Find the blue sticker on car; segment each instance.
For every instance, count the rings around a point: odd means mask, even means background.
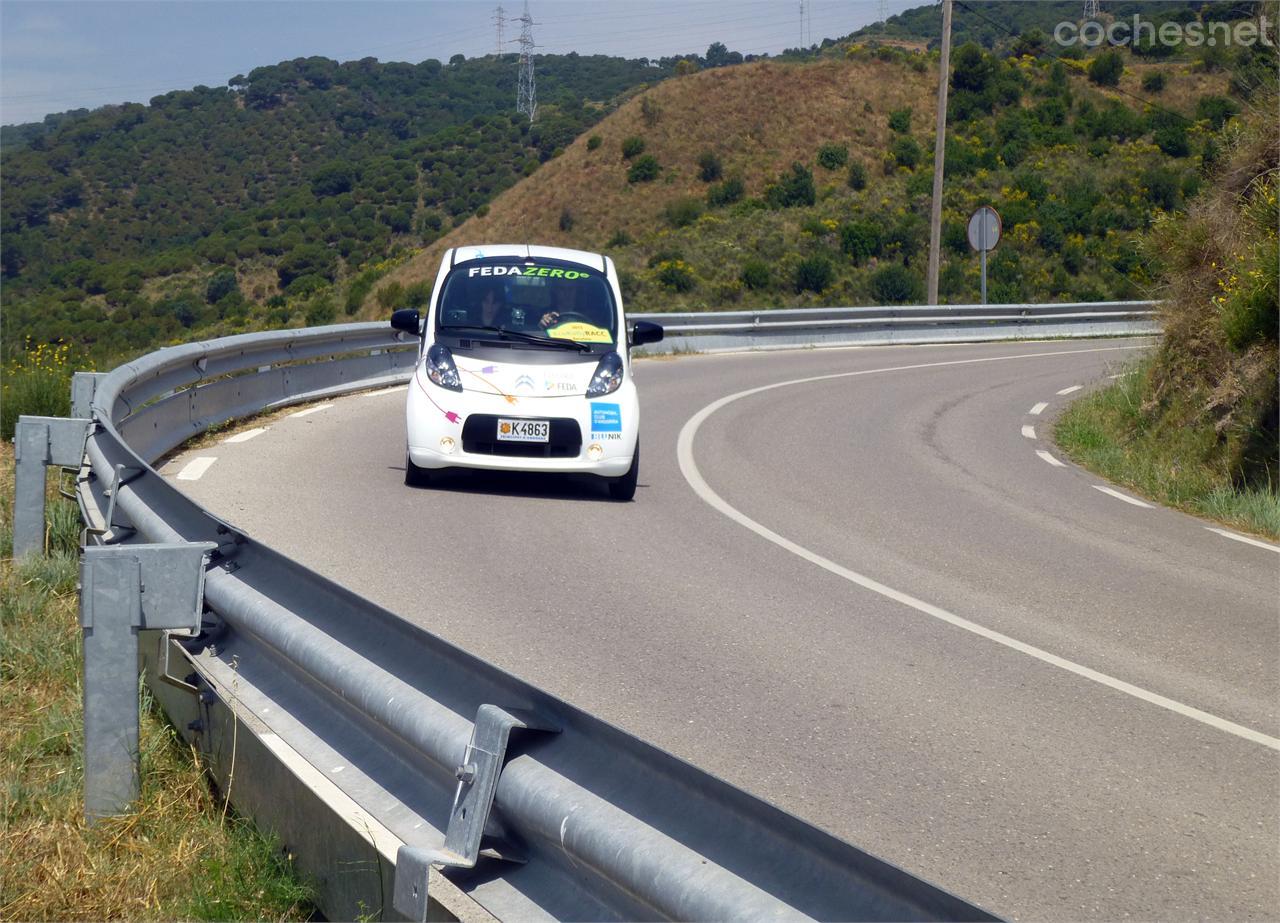
[[[591,408],[591,428],[593,432],[621,432],[622,428],[620,405],[612,403],[592,403]]]

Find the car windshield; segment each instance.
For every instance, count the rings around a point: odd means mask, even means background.
[[[539,339],[551,346],[578,344],[591,347],[609,347],[616,343],[616,311],[609,285],[600,270],[561,261],[512,259],[471,261],[454,269],[446,280],[437,311],[437,332],[461,335],[489,332],[499,337],[505,332],[515,333],[520,344],[537,348]]]

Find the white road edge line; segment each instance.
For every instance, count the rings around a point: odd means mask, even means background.
[[[1124,494],[1111,488],[1100,485],[1092,485],[1094,489],[1134,506],[1149,509],[1154,509],[1153,505]]]
[[[228,443],[233,444],[246,442],[267,431],[266,427],[260,427],[245,431],[229,437],[223,440],[224,444]]]
[[[303,417],[329,408],[333,406],[333,404],[321,404],[290,414],[289,417],[294,418]]]
[[[176,480],[192,481],[199,480],[216,461],[216,457],[201,456],[194,459],[182,468],[176,476]]]
[[[1057,395],[1061,396],[1070,394],[1082,389],[1083,385],[1073,385],[1056,392]]]
[[[1048,406],[1047,402],[1039,402],[1032,407],[1028,412],[1032,415],[1040,415]]]
[[[1207,530],[1233,540],[1269,550],[1280,554],[1280,546],[1275,545],[1225,530],[1212,527],[1205,527]]]
[[[1280,739],[1233,722],[1092,669],[978,624],[833,562],[776,533],[737,510],[712,490],[702,477],[693,456],[693,443],[699,428],[707,418],[730,403],[752,395],[788,386],[880,373],[955,365],[1144,347],[1114,347],[928,363],[842,373],[785,381],[741,391],[716,400],[693,415],[682,428],[678,436],[677,455],[681,472],[695,493],[710,506],[733,521],[789,552],[845,580],[958,628],[1119,692],[1246,740],[1280,751]]]
[[[1033,425],[1023,425],[1021,428],[1021,434],[1025,437],[1032,440],[1038,439]]]
[[[363,393],[362,396],[367,398],[380,396],[395,393],[407,391],[408,385],[400,385]]]
[[[1066,467],[1066,465],[1050,453],[1043,450],[1037,450],[1036,453],[1042,460],[1056,467]]]

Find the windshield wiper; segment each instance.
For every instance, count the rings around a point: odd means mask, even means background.
[[[475,331],[494,334],[503,339],[512,338],[525,342],[565,349],[575,349],[581,352],[589,352],[591,348],[589,344],[580,343],[571,340],[556,338],[524,332],[496,326],[474,325],[450,325],[440,328],[443,332],[456,333],[460,331]]]

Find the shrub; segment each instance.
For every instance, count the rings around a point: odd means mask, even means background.
[[[667,248],[657,252],[650,257],[647,263],[648,268],[652,269],[664,262],[674,262],[683,260],[683,253],[679,249],[673,248]]]
[[[379,306],[385,310],[397,309],[402,306],[405,294],[403,285],[397,281],[392,281],[377,291],[376,300]]]
[[[895,164],[910,169],[915,169],[919,164],[923,155],[922,148],[916,140],[908,136],[904,136],[895,140],[890,149]]]
[[[770,286],[771,276],[769,265],[763,261],[754,259],[744,262],[740,275],[743,285],[752,290],[761,290]]]
[[[656,158],[650,154],[643,154],[635,159],[628,171],[627,178],[629,183],[649,182],[657,178],[661,170],[660,166]]]
[[[575,224],[576,219],[571,209],[566,205],[562,210],[559,219],[559,229],[563,232],[567,232],[571,231]]]
[[[410,285],[404,290],[403,307],[425,309],[429,302],[432,290],[432,284],[428,281],[421,281]]]
[[[1167,82],[1166,76],[1163,72],[1158,71],[1149,73],[1144,76],[1141,84],[1143,91],[1151,93],[1160,93],[1165,89]]]
[[[698,159],[700,179],[704,182],[710,183],[720,179],[722,174],[722,165],[720,159],[714,152],[706,151],[701,154]]]
[[[899,134],[905,134],[909,132],[912,114],[911,106],[891,111],[888,118],[888,124],[891,130]]]
[[[859,191],[865,189],[867,182],[867,173],[865,165],[859,161],[854,161],[849,166],[847,181],[848,186],[853,189]]]
[[[738,201],[743,197],[745,190],[744,182],[739,177],[731,177],[712,187],[708,191],[707,198],[708,204],[715,207],[731,204]]]
[[[630,245],[633,241],[632,237],[624,230],[618,229],[606,244],[606,248],[611,249],[624,247]]]
[[[830,260],[820,255],[815,255],[801,260],[797,265],[795,273],[794,286],[796,292],[812,291],[820,294],[830,285],[834,277],[834,271]]]
[[[851,257],[855,265],[859,265],[867,259],[879,255],[882,251],[884,242],[880,227],[872,221],[858,221],[843,225],[840,230],[841,249]]]
[[[1124,71],[1123,54],[1117,50],[1109,50],[1101,53],[1091,62],[1088,68],[1088,77],[1091,82],[1100,86],[1117,86]]]
[[[775,184],[767,188],[766,197],[769,205],[774,208],[805,206],[812,206],[816,200],[816,192],[811,171],[796,161],[792,166],[790,172],[784,173]]]
[[[230,269],[221,269],[211,277],[206,287],[205,300],[211,304],[216,303],[226,296],[234,292],[238,292],[238,286],[235,271]]]
[[[630,160],[638,156],[644,152],[645,148],[645,143],[642,137],[635,136],[631,136],[624,139],[621,143],[621,152],[624,159]]]
[[[4,371],[3,391],[0,400],[0,437],[7,441],[12,440],[18,417],[24,415],[66,417],[70,415],[70,383],[75,367],[69,358],[69,346],[60,343],[33,345],[28,341],[25,349]]]
[[[828,170],[836,170],[846,165],[848,158],[848,147],[834,142],[824,144],[818,149],[817,160],[819,165]]]
[[[588,138],[587,145],[588,151],[593,151],[599,148],[603,142],[599,135],[593,135]]]
[[[665,210],[665,215],[669,223],[674,227],[678,228],[687,226],[695,222],[702,215],[702,204],[700,200],[690,197],[686,197],[674,201],[668,204]]]
[[[871,277],[871,291],[877,302],[883,304],[899,304],[917,302],[921,299],[923,290],[922,280],[913,272],[901,264],[893,264],[877,270]]]
[[[321,326],[331,323],[334,319],[337,313],[335,305],[330,297],[326,295],[317,298],[308,305],[305,315],[307,326]]]
[[[646,95],[641,99],[641,108],[642,116],[646,124],[650,127],[655,126],[661,118],[662,112],[661,107],[652,96]]]
[[[1197,101],[1196,112],[1196,120],[1207,120],[1214,131],[1219,130],[1232,117],[1240,111],[1240,106],[1228,97],[1210,95],[1202,97]]]
[[[677,292],[686,292],[692,290],[696,284],[696,279],[690,266],[681,260],[677,259],[660,262],[657,267],[657,277],[659,282],[665,286]]]

